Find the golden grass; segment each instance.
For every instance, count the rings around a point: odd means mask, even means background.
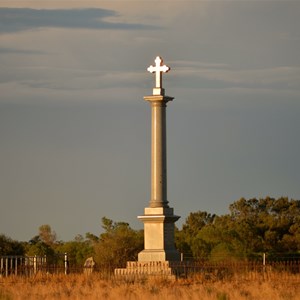
[[[234,300],[238,299],[259,300],[277,300],[282,299],[289,300],[300,299],[300,275],[279,274],[274,274],[262,277],[261,275],[253,274],[246,279],[238,276],[225,280],[205,280],[200,277],[196,277],[189,279],[181,279],[174,281],[156,278],[149,279],[142,282],[130,283],[122,281],[101,279],[97,273],[87,276],[82,274],[58,275],[48,275],[42,274],[29,278],[12,276],[5,278],[0,278],[0,300],[29,299],[38,300],[56,299],[60,300],[69,299],[128,299],[132,300],[147,299],[159,299],[164,300],[171,299],[182,300],[193,299],[210,300],[214,299],[219,300]]]

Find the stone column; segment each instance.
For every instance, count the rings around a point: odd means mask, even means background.
[[[151,192],[150,207],[168,207],[167,194],[167,173],[166,140],[166,106],[167,102],[174,99],[170,97],[160,96],[147,96],[143,98],[151,103],[151,107],[152,113],[152,131],[151,138],[152,136],[151,163]]]
[[[156,85],[153,89],[153,95],[145,96],[144,99],[151,104],[152,118],[151,128],[152,134],[151,159],[151,197],[149,207],[145,208],[143,216],[137,216],[144,224],[144,250],[138,254],[138,261],[180,261],[180,256],[175,248],[174,237],[174,224],[180,217],[173,214],[173,208],[169,208],[167,197],[167,171],[166,118],[166,110],[167,102],[172,101],[174,97],[165,96],[165,92],[162,86],[162,78],[161,73],[169,71],[169,67],[161,65],[162,59],[158,56],[155,61],[156,67],[150,66],[148,69],[151,73],[156,72]]]

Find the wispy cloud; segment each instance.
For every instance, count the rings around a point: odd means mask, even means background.
[[[237,87],[260,88],[287,89],[285,90],[295,89],[299,90],[300,74],[300,68],[288,66],[256,69],[239,69],[241,70],[234,69],[228,65],[224,64],[215,64],[191,62],[187,61],[186,63],[182,62],[177,62],[175,65],[176,71],[179,76],[184,76],[189,79],[190,85],[199,86],[199,82],[203,86],[219,88]]]
[[[35,55],[39,55],[46,54],[46,52],[34,50],[20,49],[14,48],[0,47],[0,54],[22,54]]]
[[[34,89],[41,88],[55,90],[81,90],[106,89],[111,88],[117,85],[118,88],[127,87],[133,88],[137,86],[143,86],[143,82],[145,78],[145,72],[111,71],[96,71],[85,69],[46,67],[18,67],[11,69],[5,69],[4,72],[0,73],[0,89],[2,84],[5,84],[11,82],[20,84]]]
[[[43,10],[24,8],[0,8],[0,33],[6,33],[51,27],[54,28],[65,28],[76,29],[80,28],[89,29],[121,29],[126,30],[149,29],[153,29],[156,27],[145,24],[112,22],[104,20],[109,17],[115,17],[119,15],[115,11],[103,9],[67,9]]]
[[[226,68],[230,66],[228,64],[220,63],[212,63],[196,61],[182,60],[177,60],[175,61],[170,61],[170,64],[174,65],[174,67],[179,68],[182,70],[185,69],[205,68],[209,68],[213,69],[218,68],[216,69],[222,68]]]

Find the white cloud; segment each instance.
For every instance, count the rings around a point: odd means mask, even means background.
[[[218,82],[219,81],[224,83],[231,84],[235,87],[237,85],[246,86],[256,88],[266,88],[271,87],[275,89],[281,88],[288,89],[300,89],[299,83],[300,81],[300,67],[289,67],[291,66],[269,68],[255,69],[244,69],[236,70],[225,64],[214,64],[186,61],[188,62],[181,61],[174,63],[176,67],[176,72],[181,78],[185,76],[186,77],[193,81],[201,81],[201,79],[205,79]]]

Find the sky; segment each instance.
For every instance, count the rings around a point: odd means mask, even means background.
[[[115,221],[127,221],[135,229],[144,228],[137,216],[142,215],[150,200],[151,120],[150,106],[142,97],[151,94],[155,77],[146,70],[158,54],[172,70],[162,77],[166,94],[176,98],[167,106],[168,202],[180,219],[176,224],[180,228],[188,215],[199,210],[220,215],[229,213],[229,205],[241,198],[287,197],[300,200],[300,117],[300,1],[251,0],[229,1],[155,1],[151,0],[129,1],[86,1],[66,0],[0,1],[0,232],[14,239],[27,241],[37,234],[40,225],[49,224],[60,240],[72,240],[78,234],[92,233],[97,235],[101,233],[101,218],[105,216]]]

